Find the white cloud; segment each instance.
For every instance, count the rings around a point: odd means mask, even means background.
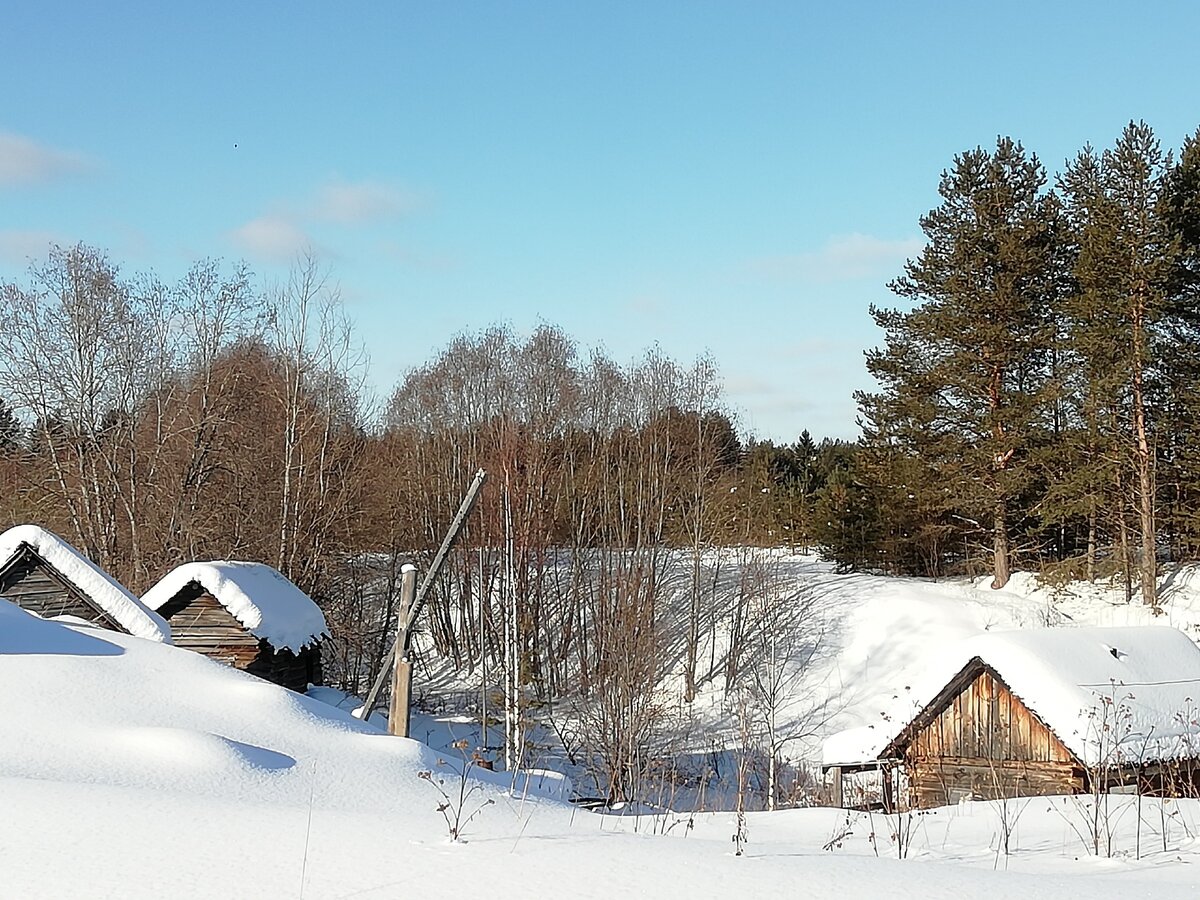
[[[325,185],[319,189],[316,200],[310,211],[310,217],[315,220],[350,225],[365,224],[396,217],[409,211],[417,205],[414,197],[389,185],[376,182],[349,183],[337,181]]]
[[[84,170],[88,167],[88,162],[82,155],[53,148],[20,135],[0,132],[0,186],[19,186],[40,183]]]
[[[269,214],[253,219],[232,231],[230,237],[235,245],[250,257],[272,262],[287,262],[295,259],[297,255],[313,248],[314,243],[304,230],[286,215]]]
[[[828,282],[900,275],[904,261],[920,253],[925,241],[916,237],[893,240],[884,239],[860,233],[831,237],[820,249],[794,254],[760,258],[751,262],[751,269],[759,275],[777,279]]]
[[[23,265],[46,257],[50,246],[55,243],[62,245],[69,243],[58,236],[49,232],[33,230],[0,230],[0,261],[16,265]]]
[[[374,182],[349,183],[342,181],[332,181],[321,186],[310,201],[299,206],[292,204],[277,204],[269,211],[233,230],[228,236],[241,251],[260,260],[279,262],[291,260],[299,253],[312,249],[320,249],[323,256],[331,254],[327,248],[319,248],[310,235],[310,229],[329,224],[357,227],[365,227],[402,215],[419,205],[416,197],[392,186]]]

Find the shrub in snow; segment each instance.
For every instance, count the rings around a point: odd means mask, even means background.
[[[462,758],[461,764],[452,766],[444,759],[438,759],[438,766],[450,768],[454,773],[456,783],[447,787],[447,779],[428,769],[417,773],[418,777],[432,785],[442,798],[436,809],[443,815],[451,841],[458,843],[466,826],[487,806],[496,802],[491,798],[476,798],[484,789],[481,783],[470,778],[471,771],[483,761],[480,751],[475,749],[469,756],[466,752],[469,743],[465,740],[457,740],[451,746],[459,752]]]

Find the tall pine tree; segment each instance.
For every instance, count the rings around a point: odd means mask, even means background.
[[[1172,552],[1178,558],[1195,558],[1200,552],[1200,453],[1200,393],[1195,389],[1200,380],[1200,128],[1182,146],[1177,163],[1169,174],[1165,213],[1167,224],[1177,244],[1169,290],[1169,326],[1167,338],[1167,359],[1162,368],[1165,397],[1170,423],[1160,440],[1160,460],[1167,483],[1159,491]]]
[[[1068,167],[1062,179],[1076,250],[1074,266],[1075,296],[1066,306],[1071,347],[1089,381],[1091,413],[1097,416],[1095,423],[1089,422],[1114,469],[1118,543],[1125,558],[1130,554],[1124,510],[1131,507],[1138,525],[1137,571],[1143,602],[1157,609],[1157,571],[1156,420],[1164,412],[1161,400],[1172,325],[1179,320],[1170,303],[1180,245],[1167,220],[1168,179],[1172,170],[1171,155],[1163,152],[1150,127],[1141,121],[1127,126],[1115,146],[1098,157],[1087,148]]]
[[[928,244],[890,287],[897,295],[915,304],[910,312],[872,308],[873,317],[886,334],[886,347],[867,352],[867,368],[880,384],[879,393],[858,395],[867,436],[887,434],[888,440],[925,459],[952,492],[952,500],[968,516],[983,518],[991,534],[994,588],[1003,588],[1010,576],[1012,500],[1027,491],[1033,473],[1028,451],[1045,429],[1045,417],[1053,387],[1047,372],[1054,331],[1051,315],[1057,276],[1059,203],[1046,189],[1046,173],[1037,159],[1012,139],[1000,138],[993,153],[980,148],[958,155],[939,183],[940,205],[920,220]]]

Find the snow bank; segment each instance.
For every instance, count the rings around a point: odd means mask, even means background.
[[[165,621],[86,557],[58,536],[37,526],[28,524],[12,527],[0,535],[0,570],[7,566],[23,546],[28,546],[59,573],[66,581],[90,599],[122,627],[137,637],[165,643],[170,643],[170,629]]]
[[[1090,859],[1077,827],[1089,798],[1038,798],[1023,806],[1010,859],[997,850],[997,806],[970,802],[921,815],[906,862],[883,858],[898,851],[887,836],[896,819],[822,808],[747,814],[750,836],[745,857],[734,857],[730,840],[737,820],[731,812],[640,817],[598,816],[509,788],[510,775],[475,770],[468,802],[494,800],[466,826],[466,844],[450,844],[439,807],[442,798],[420,772],[431,771],[458,797],[457,755],[386,735],[333,708],[195,654],[100,629],[42,620],[0,600],[0,895],[36,899],[81,896],[220,897],[458,897],[472,885],[485,885],[489,898],[654,896],[673,897],[785,896],[802,886],[805,896],[919,898],[1087,896],[1099,900],[1146,896],[1162,900],[1196,897],[1200,803],[1182,799],[1162,808],[1154,798],[1114,798],[1117,859]],[[893,590],[895,583],[845,579],[843,598]],[[871,677],[891,679],[880,661]]]
[[[408,801],[429,799],[414,772],[437,764],[435,756],[415,742],[388,737],[345,713],[199,655],[97,628],[40,619],[4,600],[0,605],[0,776],[105,785],[270,803],[305,803],[312,793],[327,808],[377,810]]]
[[[1127,627],[1070,627],[988,632],[962,640],[931,655],[922,674],[897,692],[890,708],[880,711],[878,722],[830,736],[825,742],[823,756],[827,765],[875,759],[963,668],[976,658],[987,664],[1085,765],[1181,758],[1200,751],[1200,649],[1180,630],[1163,626]]]
[[[184,564],[171,571],[142,597],[142,603],[156,611],[192,582],[196,583],[220,602],[252,634],[267,641],[277,649],[285,648],[296,652],[328,635],[327,625],[322,612],[312,600],[277,570],[264,564],[238,561],[210,561]]]

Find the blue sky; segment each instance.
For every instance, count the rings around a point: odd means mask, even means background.
[[[937,176],[957,152],[1012,134],[1055,169],[1086,142],[1107,147],[1130,118],[1144,118],[1171,148],[1200,125],[1196,46],[1200,9],[1191,3],[602,3],[60,3],[15,4],[4,14],[0,104],[0,278],[17,278],[51,241],[102,246],[128,270],[150,268],[169,279],[205,255],[246,260],[263,279],[275,278],[305,243],[329,264],[370,358],[371,384],[381,395],[458,332],[505,321],[522,333],[546,321],[626,362],[654,343],[683,362],[711,352],[741,425],[761,436],[789,442],[805,427],[818,436],[855,437],[853,389],[869,387],[861,351],[880,342],[866,307],[891,301],[885,284],[920,247],[919,216],[936,204]]]

